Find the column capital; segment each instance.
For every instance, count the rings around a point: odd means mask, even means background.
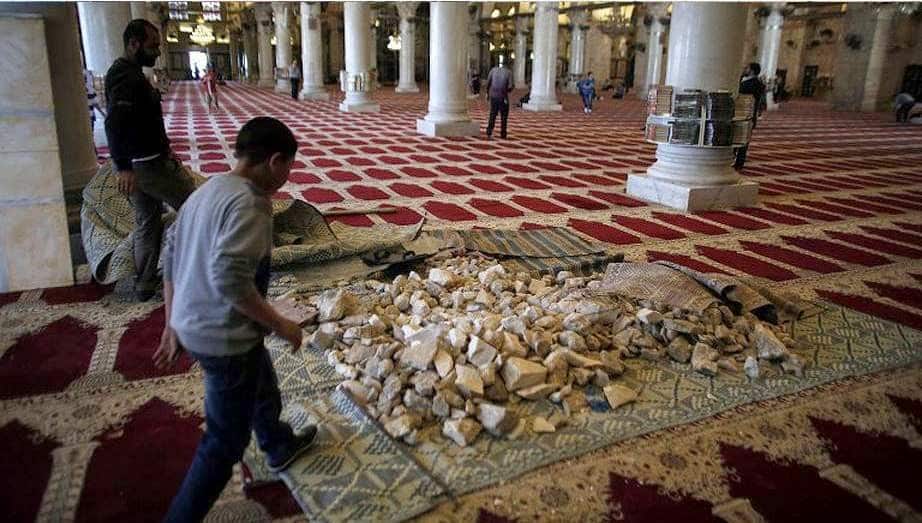
[[[519,33],[528,34],[529,32],[530,22],[533,17],[529,14],[516,14],[514,18],[515,30],[517,34]]]
[[[588,28],[587,23],[589,19],[589,12],[586,8],[580,7],[568,11],[568,15],[571,23],[571,28],[573,27]]]
[[[254,8],[254,13],[256,21],[261,25],[272,24],[272,8],[269,4],[265,3],[259,3]]]
[[[415,18],[417,9],[419,5],[419,2],[405,2],[401,1],[395,3],[398,13],[401,19],[411,19]]]

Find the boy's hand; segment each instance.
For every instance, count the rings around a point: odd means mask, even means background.
[[[164,328],[161,338],[160,344],[153,356],[153,360],[156,368],[163,369],[170,367],[177,359],[183,349],[177,339],[175,331],[168,326]]]
[[[131,196],[135,187],[135,174],[133,170],[126,170],[122,171],[118,171],[116,178],[116,184],[119,191],[126,196]]]
[[[280,326],[276,333],[292,345],[291,353],[297,352],[300,348],[302,343],[302,331],[299,325],[287,319],[284,319]]]

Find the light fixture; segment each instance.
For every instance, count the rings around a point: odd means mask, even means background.
[[[398,35],[390,35],[388,38],[387,49],[394,51],[397,51],[401,50],[401,37]]]
[[[491,42],[489,44],[489,50],[492,51],[496,49],[495,45]]]
[[[187,24],[180,24],[179,27],[179,31],[185,33],[193,33],[194,29],[191,25]]]
[[[212,28],[206,25],[197,25],[190,36],[190,40],[200,46],[205,47],[215,41],[215,37]]]
[[[500,15],[501,17],[501,11],[497,8],[491,12],[491,18],[498,18]]]
[[[513,60],[515,60],[515,52],[511,52],[513,53],[510,53],[510,58]]]

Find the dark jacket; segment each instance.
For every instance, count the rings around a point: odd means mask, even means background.
[[[765,84],[757,77],[741,79],[739,87],[739,94],[752,95],[754,99],[753,116],[752,116],[754,128],[758,117],[765,107]]]
[[[169,154],[169,142],[164,127],[160,93],[149,82],[143,74],[141,66],[119,57],[108,70],[105,79],[105,91],[107,103],[107,116],[105,122],[105,129],[111,156],[118,170],[132,170],[132,160],[159,154]]]

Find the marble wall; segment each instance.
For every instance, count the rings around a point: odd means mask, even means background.
[[[20,15],[0,14],[0,93],[0,134],[6,137],[0,144],[0,266],[0,293],[35,288],[71,285],[73,280],[66,219],[59,145],[44,20],[36,15]]]
[[[836,77],[831,101],[835,109],[844,110],[859,110],[861,106],[871,47],[876,26],[876,20],[869,7],[859,4],[849,9],[844,19],[843,30],[841,37],[837,43]],[[849,35],[854,35],[862,41],[859,49],[852,49],[846,45],[845,38]]]
[[[885,72],[881,80],[880,99],[879,103],[881,108],[888,108],[888,104],[892,102],[893,97],[901,90],[906,67],[913,64],[922,64],[922,18],[915,18],[907,16],[899,16],[894,19],[890,46],[887,56]]]
[[[612,53],[612,38],[602,33],[597,26],[594,25],[587,31],[585,53],[586,51],[586,65],[585,69],[587,72],[591,71],[596,79],[598,85],[600,86],[605,79],[613,76],[611,69]]]

